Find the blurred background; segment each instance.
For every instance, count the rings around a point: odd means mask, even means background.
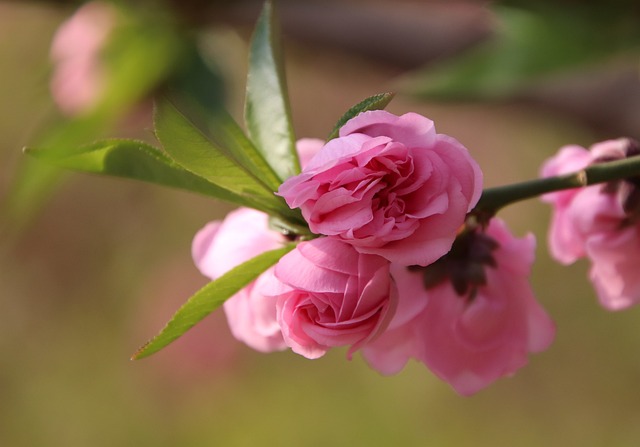
[[[472,397],[462,399],[420,365],[412,363],[396,377],[381,377],[358,356],[347,362],[343,349],[311,362],[290,352],[266,355],[254,352],[230,337],[222,311],[216,312],[171,346],[151,358],[131,363],[129,355],[160,329],[182,302],[207,282],[191,263],[190,246],[193,234],[210,220],[221,219],[230,207],[204,197],[124,180],[57,171],[27,159],[21,148],[86,144],[102,137],[134,137],[153,143],[150,97],[167,86],[187,89],[209,105],[223,104],[241,120],[248,40],[261,3],[187,0],[81,4],[69,1],[0,1],[0,229],[0,446],[318,446],[399,445],[636,446],[640,441],[640,308],[612,314],[599,307],[588,282],[586,261],[564,268],[550,261],[545,242],[550,210],[536,199],[512,206],[500,213],[518,236],[531,231],[539,239],[532,283],[538,299],[558,324],[557,339],[548,351],[531,357],[529,366]],[[386,91],[399,92],[387,110],[400,114],[413,110],[434,119],[438,131],[459,139],[482,165],[488,187],[536,177],[541,163],[565,144],[590,145],[596,141],[623,136],[640,138],[640,11],[636,2],[537,1],[470,2],[448,1],[279,1],[296,136],[324,138],[345,110],[367,96]],[[81,8],[89,22],[67,22]]]

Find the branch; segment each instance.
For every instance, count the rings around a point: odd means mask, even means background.
[[[515,202],[539,196],[543,194],[562,190],[582,187],[616,180],[620,180],[640,175],[640,155],[613,161],[594,164],[574,173],[553,177],[543,178],[507,185],[485,189],[478,203],[471,214],[492,216],[499,210],[505,206]]]

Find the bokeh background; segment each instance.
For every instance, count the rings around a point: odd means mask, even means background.
[[[563,268],[550,260],[545,242],[550,210],[536,199],[514,205],[500,213],[518,235],[533,231],[539,242],[532,280],[537,297],[558,324],[557,339],[548,351],[531,357],[529,366],[470,398],[462,398],[415,362],[395,377],[383,377],[368,368],[359,356],[348,362],[342,349],[312,362],[289,352],[266,355],[254,352],[232,339],[220,310],[172,345],[149,359],[133,362],[128,358],[145,340],[156,333],[185,299],[207,282],[192,265],[190,250],[192,235],[209,221],[222,218],[230,207],[207,198],[130,181],[72,173],[52,174],[28,163],[20,148],[46,140],[57,112],[49,91],[49,49],[55,30],[78,6],[77,2],[0,2],[0,197],[4,201],[0,247],[0,446],[374,446],[401,445],[634,446],[640,444],[640,308],[613,314],[600,308],[587,280],[586,262]],[[384,91],[400,92],[387,110],[400,114],[413,110],[434,119],[438,132],[450,134],[465,144],[484,169],[487,187],[536,177],[541,163],[566,143],[589,145],[599,140],[624,136],[640,138],[638,55],[624,31],[638,24],[634,2],[611,2],[606,8],[620,24],[621,43],[558,71],[542,69],[524,80],[470,72],[494,81],[455,97],[456,86],[439,86],[434,79],[457,79],[452,71],[429,78],[434,70],[457,70],[442,62],[496,36],[500,20],[483,2],[355,1],[281,1],[280,9],[284,30],[288,80],[297,136],[325,137],[345,110],[367,96]],[[260,7],[258,2],[188,2],[143,2],[145,7],[173,7],[182,32],[199,33],[219,80],[210,85],[240,118],[249,34]],[[154,142],[147,98],[100,132],[108,136],[130,136]],[[545,13],[560,18],[569,9],[585,12],[591,3],[565,1]],[[553,29],[537,37],[553,52]],[[517,51],[501,62],[528,59]],[[594,36],[606,31],[585,27]],[[521,8],[528,2],[506,2]]]

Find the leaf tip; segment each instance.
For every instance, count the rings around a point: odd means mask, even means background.
[[[42,149],[33,147],[25,146],[21,148],[21,150],[22,154],[38,158],[46,158],[46,151],[44,154]]]
[[[385,108],[395,96],[395,92],[387,92],[383,93],[380,93],[366,98],[349,109],[338,121],[329,135],[327,141],[338,137],[340,128],[350,120],[361,113],[374,110],[381,110]]]
[[[130,358],[131,361],[139,360],[148,356],[151,354],[147,352],[147,349],[150,343],[151,342],[146,342],[146,343],[137,349],[137,350]]]
[[[384,109],[394,98],[396,96],[396,92],[386,92],[379,95],[378,106],[380,109]]]

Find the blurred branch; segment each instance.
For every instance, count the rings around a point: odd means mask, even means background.
[[[414,68],[438,59],[450,56],[472,45],[490,34],[491,17],[488,11],[477,3],[468,1],[434,2],[399,1],[393,3],[331,0],[280,0],[279,7],[281,22],[286,35],[301,42],[342,51],[373,59],[379,63],[396,66],[403,69]],[[249,24],[254,20],[261,2],[248,0],[238,3],[227,11],[229,15],[224,19],[237,24]]]

